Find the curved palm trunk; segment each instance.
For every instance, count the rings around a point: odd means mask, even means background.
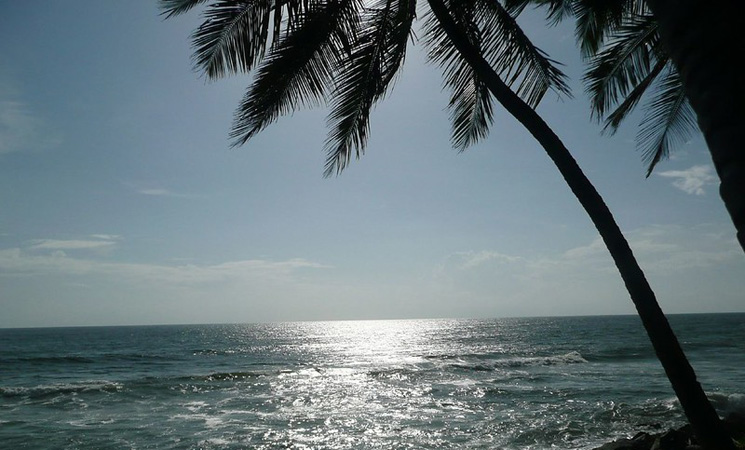
[[[706,2],[699,0],[647,0],[648,5],[657,19],[661,40],[677,68],[682,80],[686,94],[698,118],[699,126],[704,135],[720,180],[720,194],[736,228],[739,243],[745,251],[745,75],[739,62],[745,52],[745,3],[741,0],[723,0],[715,2]]]
[[[593,222],[611,254],[657,354],[689,421],[701,443],[709,450],[735,450],[734,444],[727,434],[717,414],[709,402],[677,340],[627,242],[602,198],[581,170],[565,146],[538,114],[509,89],[462,33],[441,0],[428,0],[433,12],[455,47],[487,84],[491,92],[497,99],[539,142],[556,165],[565,180]]]

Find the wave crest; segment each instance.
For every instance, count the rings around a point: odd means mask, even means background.
[[[532,357],[523,357],[507,358],[489,362],[481,362],[473,364],[460,362],[456,364],[452,364],[452,367],[474,371],[490,371],[502,368],[517,368],[531,366],[548,366],[559,365],[580,364],[589,362],[577,351],[572,351],[564,354],[548,356]]]
[[[85,392],[115,392],[119,391],[123,388],[123,384],[107,381],[84,381],[84,382],[65,384],[40,385],[32,387],[0,387],[0,396],[8,398],[19,397],[26,397],[32,399],[41,399],[55,396],[63,394],[73,394]]]

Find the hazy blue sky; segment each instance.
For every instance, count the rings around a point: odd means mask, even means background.
[[[208,83],[191,69],[189,33],[201,22],[198,13],[163,22],[153,1],[0,2],[0,327],[28,326],[232,322],[326,319],[519,316],[633,313],[633,306],[591,223],[542,150],[512,118],[498,111],[489,139],[460,155],[450,148],[445,96],[437,68],[425,64],[421,45],[411,48],[404,73],[389,98],[374,111],[368,153],[337,178],[323,179],[325,110],[303,111],[279,121],[242,149],[230,149],[227,137],[233,112],[248,82],[245,75]],[[648,179],[632,141],[641,115],[614,137],[599,136],[600,127],[591,122],[579,78],[582,72],[569,28],[546,29],[539,18],[525,20],[526,30],[540,46],[565,64],[576,96],[572,101],[549,95],[538,110],[568,146],[614,212],[667,312],[743,311],[745,261],[716,190],[717,181],[702,139],[695,137]]]

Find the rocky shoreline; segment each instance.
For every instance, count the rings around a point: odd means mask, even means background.
[[[633,438],[624,438],[608,443],[596,448],[595,450],[701,450],[692,432],[690,425],[686,425],[660,433],[651,433],[643,432],[637,433]],[[745,415],[739,414],[732,414],[723,420],[726,427],[738,446],[738,448],[745,448]]]

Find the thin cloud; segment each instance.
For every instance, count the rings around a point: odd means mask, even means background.
[[[84,275],[112,278],[133,283],[154,282],[172,286],[198,285],[231,281],[280,282],[290,280],[293,274],[302,269],[326,269],[331,267],[319,263],[298,258],[282,261],[256,260],[247,260],[233,261],[210,265],[200,265],[194,264],[176,265],[99,261],[94,259],[71,257],[58,250],[63,249],[91,248],[78,246],[72,241],[47,241],[31,247],[35,250],[39,249],[56,250],[48,254],[38,254],[18,248],[13,248],[0,250],[0,268],[6,276],[38,274],[43,275],[63,275],[67,276]]]
[[[660,172],[660,176],[673,179],[673,186],[691,195],[705,195],[705,186],[715,185],[717,182],[717,178],[713,173],[711,166],[705,165],[697,165],[685,170],[675,170]]]
[[[624,233],[634,253],[643,269],[662,274],[670,274],[687,270],[713,267],[717,265],[736,261],[742,257],[739,245],[734,238],[734,233],[728,233],[720,228],[709,223],[688,228],[677,225],[652,225]],[[572,262],[582,264],[588,264],[596,270],[616,271],[609,253],[602,241],[599,237],[589,244],[566,251],[559,262],[565,263]]]
[[[23,99],[23,95],[10,80],[0,78],[0,155],[21,151],[30,151],[46,149],[59,144],[60,140],[49,131],[42,120],[36,116],[32,108]]]
[[[494,270],[498,266],[504,269],[511,266],[521,268],[527,261],[523,258],[489,250],[483,250],[481,251],[470,251],[456,252],[446,256],[433,270],[432,275],[435,279],[444,280],[449,278],[454,275],[460,276],[479,273],[483,270],[488,271]]]
[[[465,270],[481,266],[491,262],[508,263],[519,262],[521,258],[493,251],[482,251],[476,252],[470,251],[472,252],[464,252],[456,254],[460,260],[460,267]]]
[[[742,252],[733,232],[721,227],[708,224],[704,224],[689,228],[677,225],[659,225],[646,227],[629,233],[629,239],[632,247],[639,258],[644,268],[662,274],[669,274],[686,271],[710,268],[723,264],[742,261]]]
[[[176,198],[191,199],[202,198],[202,196],[191,194],[187,194],[176,192],[175,191],[158,186],[152,186],[152,184],[145,182],[125,182],[124,185],[132,189],[136,193],[142,195],[154,197],[163,197]]]
[[[607,255],[607,248],[600,237],[596,237],[590,244],[570,249],[563,253],[563,258],[570,261],[577,260],[586,260],[591,258],[595,258],[600,255]]]
[[[662,274],[670,274],[695,269],[709,268],[742,260],[741,250],[734,237],[734,233],[728,233],[720,227],[708,224],[691,227],[685,227],[674,225],[653,225],[630,231],[625,233],[630,245],[643,269]],[[506,254],[494,251],[460,252],[450,255],[442,266],[437,269],[441,273],[448,272],[452,274],[478,270],[481,275],[485,272],[508,273],[522,277],[539,278],[568,271],[616,273],[617,270],[609,253],[601,238],[597,237],[587,244],[570,249],[558,254],[527,257]]]
[[[433,268],[432,276],[422,289],[432,289],[432,296],[444,297],[463,306],[485,304],[499,315],[534,315],[616,313],[630,312],[627,292],[611,257],[601,239],[597,238],[571,249],[535,255],[506,254],[498,251],[460,252],[449,255],[443,263]],[[661,298],[675,298],[679,312],[691,307],[701,300],[696,292],[673,293],[669,288],[673,283],[704,284],[717,275],[742,273],[745,262],[741,250],[734,237],[734,233],[725,226],[708,224],[691,227],[664,225],[645,227],[625,233],[642,268],[655,286],[665,286],[660,289]],[[722,302],[729,302],[738,288],[723,284],[715,284],[709,288],[712,296],[719,295]]]
[[[5,153],[9,153],[22,150],[33,140],[37,127],[37,120],[31,115],[23,102],[4,100],[0,102],[0,154]]]
[[[44,239],[35,241],[31,248],[37,250],[69,250],[92,249],[97,249],[109,247],[115,245],[115,242],[111,240],[66,240]]]
[[[164,189],[141,189],[137,191],[139,194],[153,196],[176,196],[176,194],[168,190]]]
[[[104,240],[113,241],[117,241],[122,239],[122,235],[104,234],[92,234],[94,235],[90,235],[91,238]]]

